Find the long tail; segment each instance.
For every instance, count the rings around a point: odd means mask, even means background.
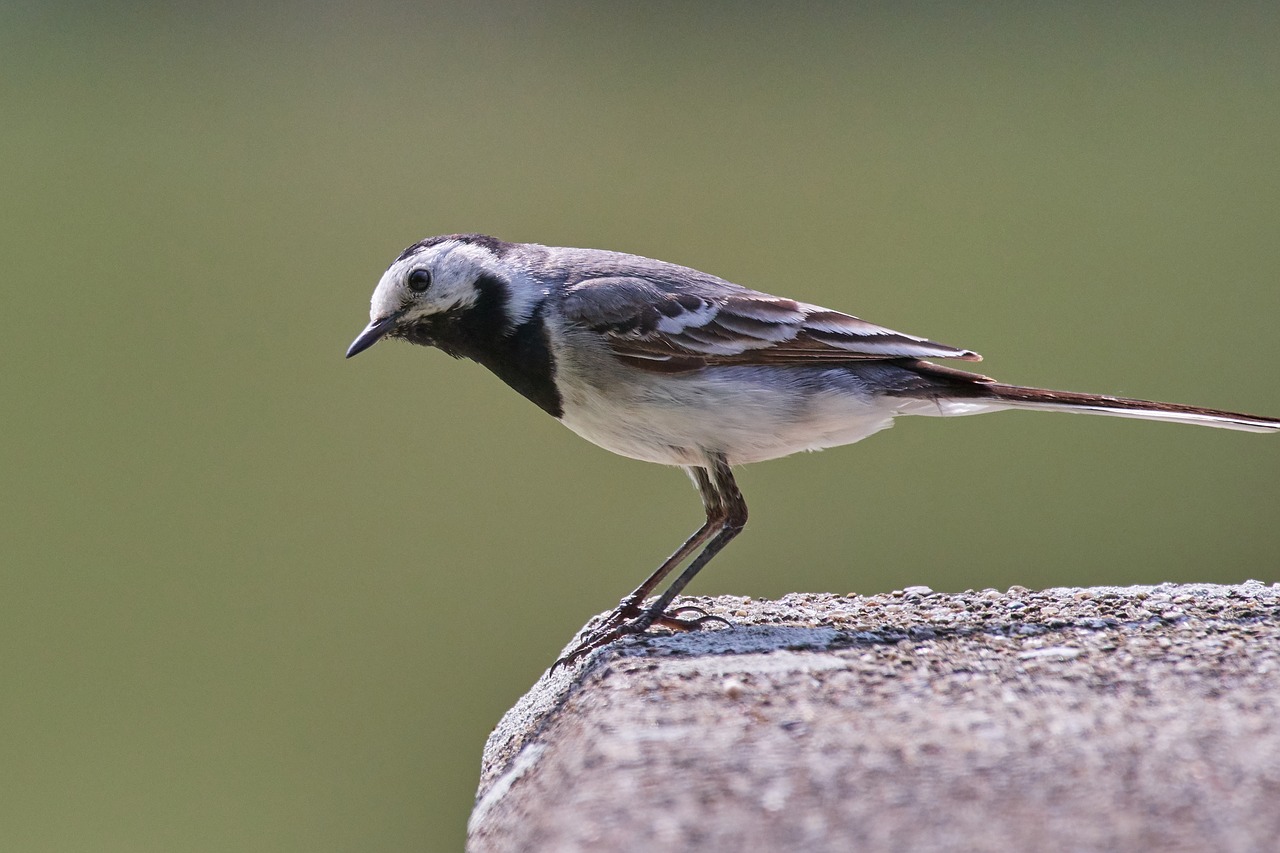
[[[1208,426],[1229,429],[1264,433],[1280,431],[1280,419],[1202,407],[1103,395],[1052,390],[990,382],[977,385],[981,392],[979,398],[994,399],[1007,403],[1012,408],[1066,412],[1077,412]]]

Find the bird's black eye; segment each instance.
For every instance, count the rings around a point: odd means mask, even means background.
[[[423,293],[430,287],[431,281],[431,275],[429,270],[421,268],[413,270],[408,276],[407,283],[410,290],[415,293]]]

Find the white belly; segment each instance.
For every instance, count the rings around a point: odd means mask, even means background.
[[[615,365],[583,371],[561,361],[558,367],[565,425],[584,438],[619,455],[662,464],[704,465],[711,453],[723,453],[730,464],[744,464],[854,442],[892,424],[892,405],[852,388],[846,383],[817,382],[822,370],[801,371],[752,366],[724,367],[681,374],[661,374]]]

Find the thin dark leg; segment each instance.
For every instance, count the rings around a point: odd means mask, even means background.
[[[697,608],[678,608],[670,615],[666,611],[671,602],[703,567],[744,528],[747,518],[747,507],[723,454],[715,454],[707,467],[690,469],[703,501],[707,519],[703,526],[696,532],[636,590],[624,599],[602,625],[592,631],[568,654],[556,661],[552,668],[573,662],[591,651],[624,636],[642,633],[655,624],[678,630],[695,630],[710,621],[727,621],[706,614]],[[641,612],[640,605],[657,584],[704,542],[706,546],[650,608]],[[696,611],[702,615],[694,619],[681,619],[678,613]]]
[[[707,518],[703,525],[696,531],[636,589],[621,600],[618,606],[597,626],[590,630],[569,654],[557,660],[551,669],[568,663],[623,634],[615,633],[618,628],[642,613],[641,605],[657,585],[679,565],[721,529],[725,516],[722,503],[707,468],[689,467],[688,471],[702,499]]]
[[[648,621],[644,628],[656,623],[678,629],[688,629],[698,627],[703,620],[680,620],[666,615],[666,611],[671,602],[704,566],[724,548],[745,526],[748,516],[747,505],[733,477],[729,466],[722,455],[716,455],[709,469],[711,485],[715,492],[724,518],[719,531],[696,558],[677,578],[655,603],[637,621]]]
[[[640,606],[658,584],[674,569],[717,532],[724,520],[724,512],[717,503],[714,507],[707,501],[707,496],[712,487],[708,472],[705,468],[693,467],[689,470],[703,500],[707,518],[703,525],[694,533],[638,587],[621,601],[619,605],[606,621],[606,624],[631,618],[641,612]]]

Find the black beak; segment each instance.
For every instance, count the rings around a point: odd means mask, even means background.
[[[371,321],[367,327],[359,334],[349,347],[345,357],[349,358],[367,349],[376,343],[395,327],[396,323],[402,315],[404,311],[397,311],[385,317]]]

